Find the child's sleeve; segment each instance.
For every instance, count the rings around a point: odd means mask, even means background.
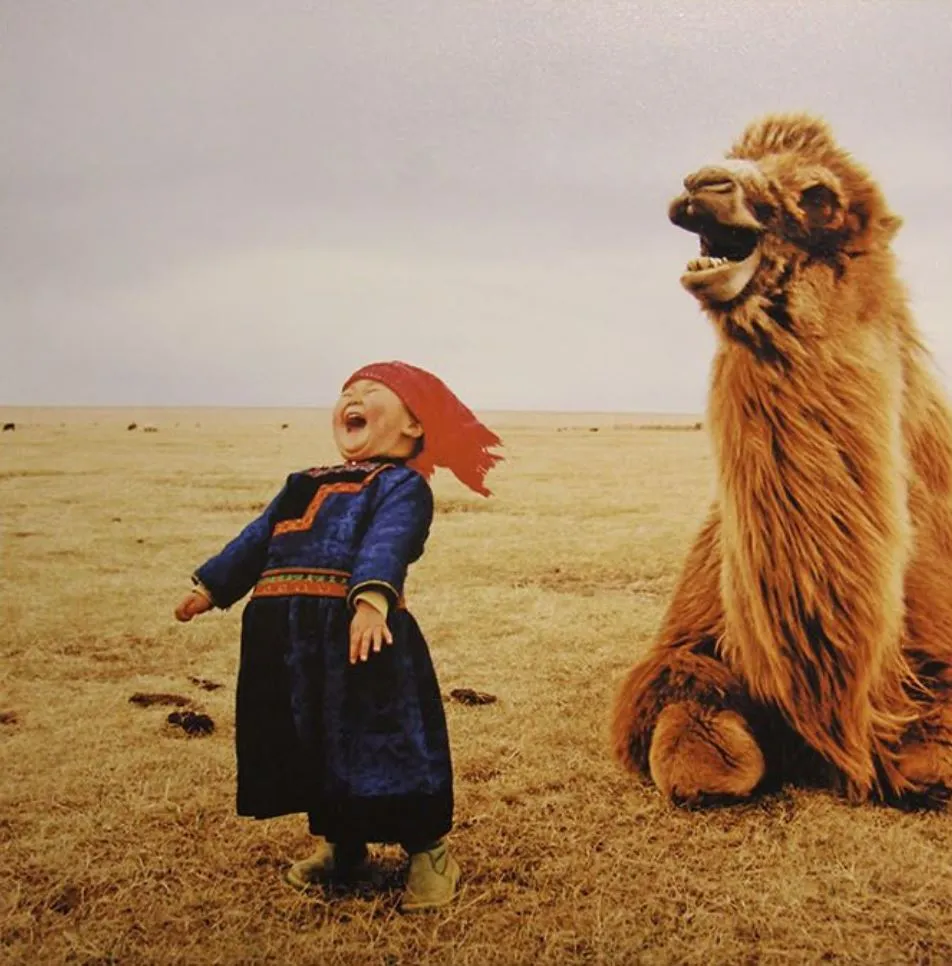
[[[433,496],[429,485],[420,474],[414,472],[392,484],[390,488],[381,493],[371,521],[358,549],[348,588],[348,603],[352,608],[361,592],[374,591],[383,593],[392,609],[402,596],[405,577],[410,564],[421,556],[429,531],[433,515]]]
[[[250,523],[215,556],[206,561],[193,573],[193,580],[206,589],[216,607],[227,608],[243,597],[254,585],[265,566],[269,544],[277,509],[288,488],[286,483],[280,492],[257,518]]]

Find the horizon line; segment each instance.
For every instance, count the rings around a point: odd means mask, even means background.
[[[0,403],[0,410],[23,409],[131,410],[136,409],[197,410],[225,410],[229,409],[250,410],[331,410],[334,404],[320,405],[302,405],[196,404],[126,404],[12,403]],[[617,414],[643,414],[681,416],[698,416],[702,411],[674,409],[612,409],[590,408],[486,408],[477,406],[472,409],[482,413],[576,413],[612,415]]]

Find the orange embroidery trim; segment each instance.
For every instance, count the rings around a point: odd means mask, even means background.
[[[361,589],[380,583],[375,581],[368,581],[348,590],[348,583],[351,576],[349,572],[325,568],[289,568],[287,569],[273,569],[263,572],[252,592],[252,597],[278,597],[298,595],[336,598],[341,599],[350,598],[349,603],[360,594]],[[397,609],[406,609],[405,600],[401,594],[396,603]]]
[[[347,571],[319,568],[289,568],[287,569],[273,569],[263,572],[255,586],[252,597],[268,597],[298,595],[346,598],[350,576]]]
[[[326,581],[285,579],[273,579],[267,582],[256,585],[252,594],[252,598],[261,597],[273,597],[299,595],[338,598],[347,598],[347,585]]]
[[[374,477],[384,469],[395,465],[383,463],[368,474],[361,482],[328,483],[319,487],[305,511],[301,517],[282,521],[276,524],[273,530],[273,536],[292,532],[302,532],[311,528],[317,513],[326,498],[335,493],[354,493],[358,492],[368,485]]]

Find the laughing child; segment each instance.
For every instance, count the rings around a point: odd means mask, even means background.
[[[466,486],[487,497],[484,476],[501,457],[488,451],[502,442],[433,374],[399,361],[366,365],[349,377],[333,410],[332,431],[343,463],[293,473],[264,512],[193,574],[194,589],[177,606],[175,616],[183,622],[214,607],[227,608],[252,591],[243,613],[236,710],[237,814],[263,818],[305,811],[318,844],[314,854],[291,865],[285,880],[300,889],[324,878],[348,878],[367,860],[367,842],[399,843],[409,855],[409,872],[400,910],[407,913],[444,906],[454,898],[460,871],[445,842],[453,817],[452,769],[445,715],[426,640],[402,598],[407,567],[421,556],[433,516],[433,496],[427,481],[436,466],[448,467]]]

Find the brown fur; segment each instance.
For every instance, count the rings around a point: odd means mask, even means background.
[[[911,317],[889,245],[899,225],[870,175],[836,144],[824,123],[803,115],[770,116],[750,126],[727,157],[754,164],[713,166],[684,179],[688,190],[672,205],[672,219],[690,230],[707,231],[711,216],[730,226],[758,225],[759,257],[755,274],[739,294],[718,302],[703,272],[684,276],[714,325],[720,340],[713,365],[707,415],[717,464],[717,497],[685,563],[662,627],[650,653],[631,670],[618,696],[613,723],[614,754],[633,771],[648,771],[663,791],[681,801],[751,794],[760,750],[765,777],[832,780],[856,800],[877,796],[891,800],[944,801],[952,787],[952,417]]]

